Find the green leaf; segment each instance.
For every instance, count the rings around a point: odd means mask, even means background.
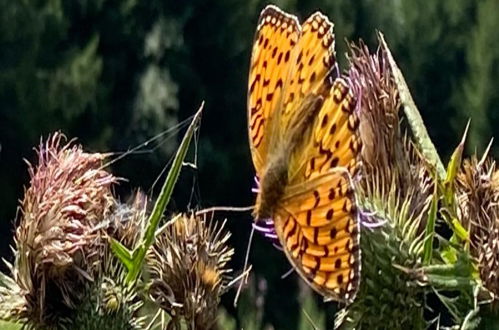
[[[435,233],[435,225],[437,216],[438,206],[438,185],[435,181],[435,187],[432,200],[429,211],[427,224],[425,230],[425,239],[423,257],[423,264],[428,265],[430,264],[433,252],[433,240]]]
[[[321,310],[315,301],[314,296],[311,290],[309,289],[302,293],[301,299],[301,311],[299,320],[298,325],[298,330],[313,329],[324,329],[326,324],[326,316],[324,310]]]
[[[195,130],[199,124],[204,103],[202,104],[199,110],[194,116],[192,121],[186,132],[173,161],[172,166],[167,176],[162,188],[159,196],[155,204],[152,212],[148,220],[144,236],[134,250],[133,255],[133,259],[126,280],[129,284],[135,281],[140,273],[145,256],[147,251],[154,241],[156,231],[162,216],[171,197],[173,190],[178,178],[193,135]]]
[[[133,261],[133,256],[131,251],[129,250],[122,244],[118,241],[111,237],[110,242],[111,248],[116,257],[124,264],[129,271],[134,267],[132,267]]]
[[[447,206],[454,206],[454,182],[458,171],[461,165],[462,159],[462,155],[464,150],[466,138],[470,123],[469,120],[466,127],[461,141],[457,147],[452,155],[448,165],[446,175],[443,186],[444,186],[444,194],[445,202]]]
[[[416,142],[422,153],[430,164],[435,167],[439,178],[443,180],[446,175],[445,169],[441,160],[429,136],[421,116],[410,93],[408,86],[390,51],[382,33],[379,33],[379,38],[381,46],[386,53],[399,93],[401,103],[410,126]]]
[[[426,278],[428,283],[434,287],[447,290],[461,289],[462,290],[470,290],[478,284],[479,279],[479,275],[475,265],[469,254],[465,251],[457,252],[457,258],[455,262],[451,264],[437,264],[423,267],[422,270]]]
[[[0,329],[7,330],[19,330],[23,328],[23,327],[21,324],[12,322],[5,321],[1,321],[0,319]]]
[[[469,234],[467,230],[462,226],[460,221],[456,218],[452,218],[450,225],[451,225],[453,232],[457,238],[458,237],[461,241],[463,241],[467,242],[469,239]]]
[[[470,330],[477,329],[480,325],[481,319],[479,314],[480,310],[478,306],[476,308],[469,311],[461,325],[461,330]]]

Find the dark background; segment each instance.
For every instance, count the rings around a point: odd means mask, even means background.
[[[76,137],[90,151],[124,151],[177,124],[193,114],[203,99],[206,103],[198,143],[198,170],[184,169],[168,211],[182,211],[190,207],[204,207],[216,205],[247,206],[253,203],[253,170],[247,141],[246,112],[247,78],[251,46],[259,12],[268,3],[260,1],[87,0],[73,1],[51,0],[0,1],[0,228],[0,255],[11,260],[9,248],[18,201],[28,180],[24,159],[35,161],[34,147],[52,131],[61,130],[70,138]],[[499,4],[498,0],[454,1],[428,0],[424,2],[392,0],[366,0],[294,1],[276,1],[279,6],[303,19],[316,10],[322,10],[335,24],[337,52],[341,68],[346,69],[346,39],[356,41],[361,37],[374,51],[376,46],[375,31],[382,30],[404,74],[434,142],[445,162],[460,138],[468,118],[473,119],[467,147],[468,153],[482,152],[490,139],[496,134],[499,121]],[[298,317],[297,286],[296,276],[279,279],[289,268],[285,256],[260,237],[256,237],[251,260],[257,275],[268,282],[264,319],[279,329],[292,329]],[[132,154],[111,166],[113,173],[130,181],[121,183],[117,191],[124,200],[134,188],[140,187],[156,197],[158,188],[150,190],[174,151],[180,137],[174,131],[162,145],[148,153]],[[233,234],[231,242],[237,252],[233,268],[241,269],[251,226],[251,216],[247,213],[226,214],[229,228]],[[229,305],[230,295],[226,302],[230,313],[235,314]],[[491,154],[498,154],[494,146]]]

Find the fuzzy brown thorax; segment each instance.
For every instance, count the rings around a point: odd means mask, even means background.
[[[254,215],[256,221],[266,219],[272,218],[275,206],[276,206],[284,193],[284,189],[288,182],[288,172],[289,152],[284,148],[273,155],[273,159],[270,160],[264,172],[264,174],[260,180],[260,192],[257,197]]]

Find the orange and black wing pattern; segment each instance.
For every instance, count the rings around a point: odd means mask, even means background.
[[[256,33],[252,52],[248,88],[248,114],[249,138],[253,161],[257,174],[261,175],[269,154],[269,145],[274,137],[274,128],[278,126],[279,115],[277,113],[281,107],[284,89],[289,74],[295,47],[300,35],[300,26],[296,17],[285,13],[276,7],[271,5],[265,8],[261,13]]]
[[[359,121],[354,111],[355,100],[345,81],[338,79],[334,82],[331,92],[325,101],[314,124],[310,143],[297,152],[295,161],[303,170],[296,172],[294,180],[286,189],[283,199],[278,208],[275,223],[277,233],[289,257],[299,272],[315,289],[326,297],[339,301],[349,302],[354,299],[359,286],[361,261],[359,245],[360,235],[360,228],[354,191],[355,183],[359,169],[359,157],[361,145],[358,133]]]
[[[345,302],[352,302],[358,289],[360,278],[359,220],[354,191],[355,183],[359,170],[359,157],[361,145],[358,133],[359,120],[356,114],[356,99],[346,81],[339,76],[335,58],[333,25],[326,16],[318,12],[311,15],[301,27],[296,17],[283,12],[275,6],[268,6],[262,11],[254,43],[250,71],[248,105],[248,115],[250,142],[253,160],[258,177],[263,175],[270,156],[280,153],[289,153],[286,184],[283,195],[273,209],[274,228],[288,258],[298,273],[317,291],[329,299]],[[286,141],[295,137],[296,128],[307,127],[288,151]],[[307,106],[307,100],[311,100],[320,105],[318,109]]]

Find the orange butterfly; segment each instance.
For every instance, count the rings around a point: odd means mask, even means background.
[[[285,13],[275,6],[269,5],[261,13],[253,46],[249,78],[248,109],[249,136],[253,162],[260,181],[254,214],[257,224],[267,222],[272,219],[275,232],[290,262],[301,276],[317,291],[327,299],[349,303],[354,299],[359,285],[360,277],[359,220],[352,187],[353,179],[357,177],[361,144],[358,134],[359,121],[355,111],[356,101],[347,83],[339,75],[335,59],[333,25],[321,12],[314,13],[300,26],[296,17]]]

